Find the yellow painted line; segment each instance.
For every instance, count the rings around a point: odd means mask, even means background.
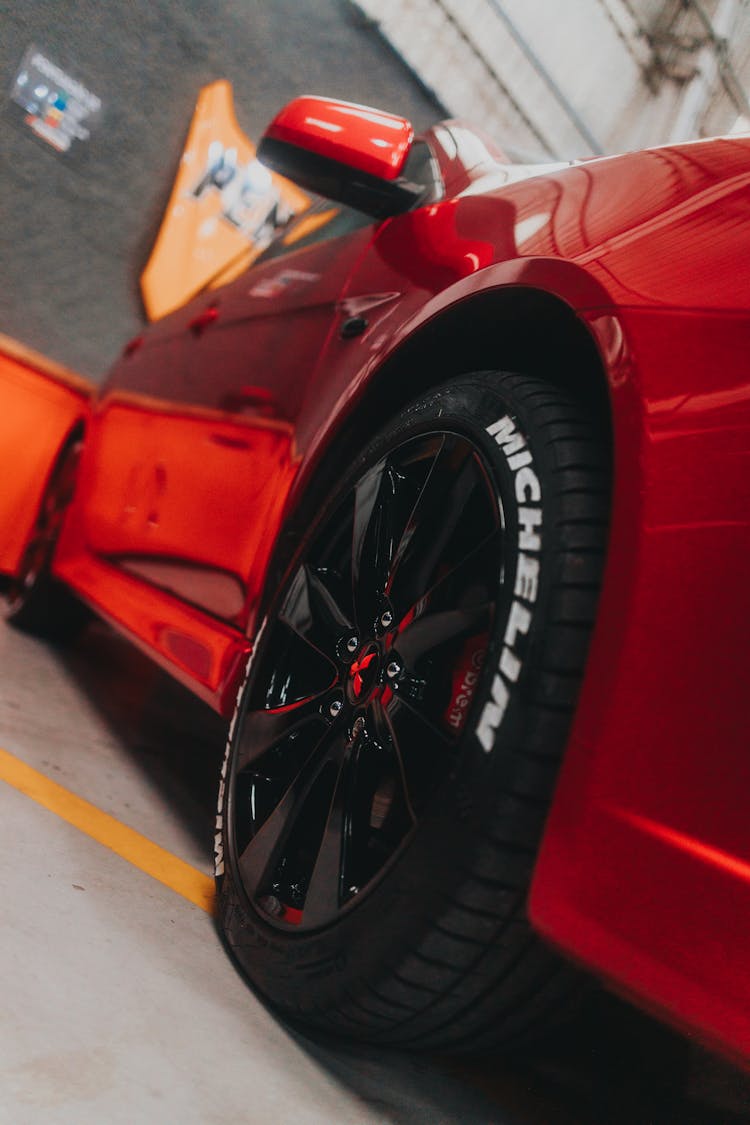
[[[0,779],[24,794],[186,899],[209,913],[214,913],[214,883],[212,878],[151,841],[141,834],[54,781],[6,751],[0,748]]]

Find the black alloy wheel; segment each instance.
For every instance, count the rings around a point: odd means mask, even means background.
[[[273,926],[309,930],[332,923],[374,885],[405,846],[435,786],[449,774],[467,711],[452,700],[466,677],[476,685],[501,588],[503,527],[501,510],[480,452],[464,435],[435,430],[398,444],[363,475],[339,508],[314,535],[292,579],[265,644],[249,701],[237,754],[229,811],[236,865],[248,898]]]
[[[231,726],[220,789],[216,844],[217,910],[227,945],[251,981],[281,1014],[304,1025],[358,1039],[423,1048],[468,1049],[521,1042],[560,1011],[581,982],[532,932],[525,908],[537,851],[584,671],[603,567],[609,504],[609,453],[586,409],[538,378],[482,371],[444,384],[405,410],[342,473],[323,505],[303,506],[286,533],[298,537],[298,552],[278,591],[269,598]]]

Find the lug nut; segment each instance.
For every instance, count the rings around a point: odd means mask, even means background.
[[[341,699],[335,699],[331,701],[328,710],[331,718],[336,718],[341,711],[343,705]]]
[[[393,621],[393,614],[389,609],[383,612],[380,618],[380,624],[383,629],[388,629],[392,625]]]
[[[387,665],[386,672],[386,676],[390,679],[395,679],[401,672],[401,665],[397,661],[393,660]]]
[[[354,722],[352,728],[352,737],[355,738],[362,734],[365,729],[365,721],[362,716],[358,716]]]
[[[352,896],[356,896],[359,892],[359,887],[355,885],[353,885],[349,887],[349,894]]]
[[[346,644],[346,649],[351,655],[358,649],[359,641],[356,635],[352,635],[347,639]]]

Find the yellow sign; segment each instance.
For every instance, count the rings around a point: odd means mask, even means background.
[[[255,147],[241,130],[235,118],[231,83],[221,80],[204,87],[200,92],[166,213],[148,262],[141,276],[141,289],[147,316],[154,321],[179,307],[201,291],[228,282],[245,270],[270,242],[275,232],[311,204],[308,196],[293,185],[268,170],[256,160]]]

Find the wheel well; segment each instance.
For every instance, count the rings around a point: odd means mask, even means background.
[[[342,464],[349,464],[376,433],[411,402],[452,377],[478,370],[508,370],[542,377],[585,405],[591,418],[600,428],[611,451],[611,417],[606,373],[592,335],[569,304],[547,293],[524,286],[486,292],[461,302],[414,333],[374,375],[350,416],[344,421],[293,504],[294,514],[280,545],[273,576],[276,581],[293,551],[298,532],[295,516],[301,510],[313,511],[326,495]]]
[[[492,370],[522,373],[545,379],[587,407],[588,414],[604,435],[611,450],[611,415],[606,371],[591,333],[571,307],[558,298],[538,289],[517,287],[487,292],[463,301],[413,334],[377,371],[329,447],[313,476],[323,484],[329,479],[328,469],[351,460],[369,439],[409,403],[450,378],[473,371]]]
[[[593,418],[610,428],[610,410],[605,370],[591,334],[571,307],[560,299],[542,291],[521,287],[488,292],[458,304],[415,334],[386,362],[371,382],[359,405],[371,428],[376,417],[379,426],[415,398],[453,376],[477,370],[509,370],[544,378],[587,406]]]

